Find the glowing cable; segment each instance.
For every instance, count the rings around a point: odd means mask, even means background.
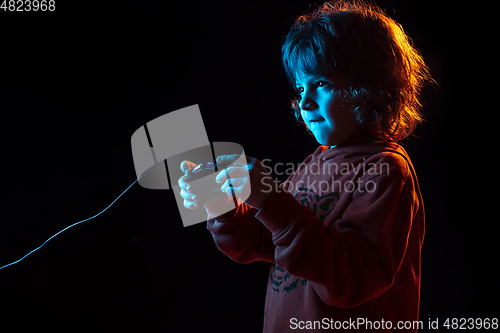
[[[34,252],[38,250],[44,246],[48,242],[55,237],[67,230],[75,226],[84,222],[92,219],[102,214],[108,209],[125,193],[137,182],[143,177],[153,171],[165,165],[166,164],[160,164],[159,166],[144,174],[133,182],[128,188],[124,191],[109,205],[105,209],[99,213],[91,217],[75,223],[63,229],[55,234],[49,238],[41,245],[28,253],[18,260],[8,264],[0,267],[0,270],[17,263],[21,261],[27,257]],[[175,159],[168,163],[174,162],[180,158]]]

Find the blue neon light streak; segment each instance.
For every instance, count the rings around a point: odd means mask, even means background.
[[[128,188],[124,191],[109,205],[102,211],[99,213],[91,217],[75,223],[63,229],[55,234],[49,238],[41,245],[28,253],[18,260],[8,264],[0,267],[0,270],[12,265],[13,265],[21,261],[27,257],[31,254],[40,249],[48,242],[55,237],[67,230],[75,226],[84,222],[92,219],[100,215],[106,211],[108,209],[125,193],[137,182],[143,177],[150,173],[151,172],[163,166],[166,166],[162,162],[159,166],[144,174],[133,182]],[[174,161],[170,161],[169,163],[175,162],[175,159]]]

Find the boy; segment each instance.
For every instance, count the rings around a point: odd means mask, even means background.
[[[184,205],[191,210],[205,205],[208,215],[208,226],[219,249],[237,262],[246,263],[261,260],[271,263],[265,306],[264,332],[355,330],[368,332],[401,330],[415,332],[417,328],[420,288],[420,256],[424,233],[424,208],[413,166],[405,151],[397,142],[411,134],[420,120],[418,95],[424,82],[431,79],[423,60],[399,25],[376,7],[365,3],[339,1],[324,4],[314,12],[298,18],[285,39],[282,50],[283,60],[288,79],[297,90],[298,98],[292,105],[297,118],[315,138],[320,145],[277,190],[269,173],[259,160],[247,157],[248,166],[235,164],[216,176],[222,192],[230,196],[251,188],[251,196],[230,212],[221,215],[216,212],[230,197],[220,197],[209,203],[199,203],[195,193],[190,193],[184,176],[179,181]],[[180,166],[187,175],[194,165],[186,160]],[[234,162],[236,156],[219,156],[217,162]],[[243,177],[242,168],[248,168],[248,177]]]

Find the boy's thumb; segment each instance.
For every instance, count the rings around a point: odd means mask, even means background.
[[[192,169],[197,165],[189,161],[183,161],[182,163],[181,161],[180,167],[183,173],[189,174]]]

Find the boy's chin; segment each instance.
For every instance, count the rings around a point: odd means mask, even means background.
[[[331,142],[336,141],[332,139],[333,138],[317,137],[315,135],[316,142],[320,145],[328,146],[332,146],[336,144]]]
[[[332,145],[328,143],[332,140],[328,140],[327,138],[315,137],[316,142],[320,145],[329,146],[330,146]]]

